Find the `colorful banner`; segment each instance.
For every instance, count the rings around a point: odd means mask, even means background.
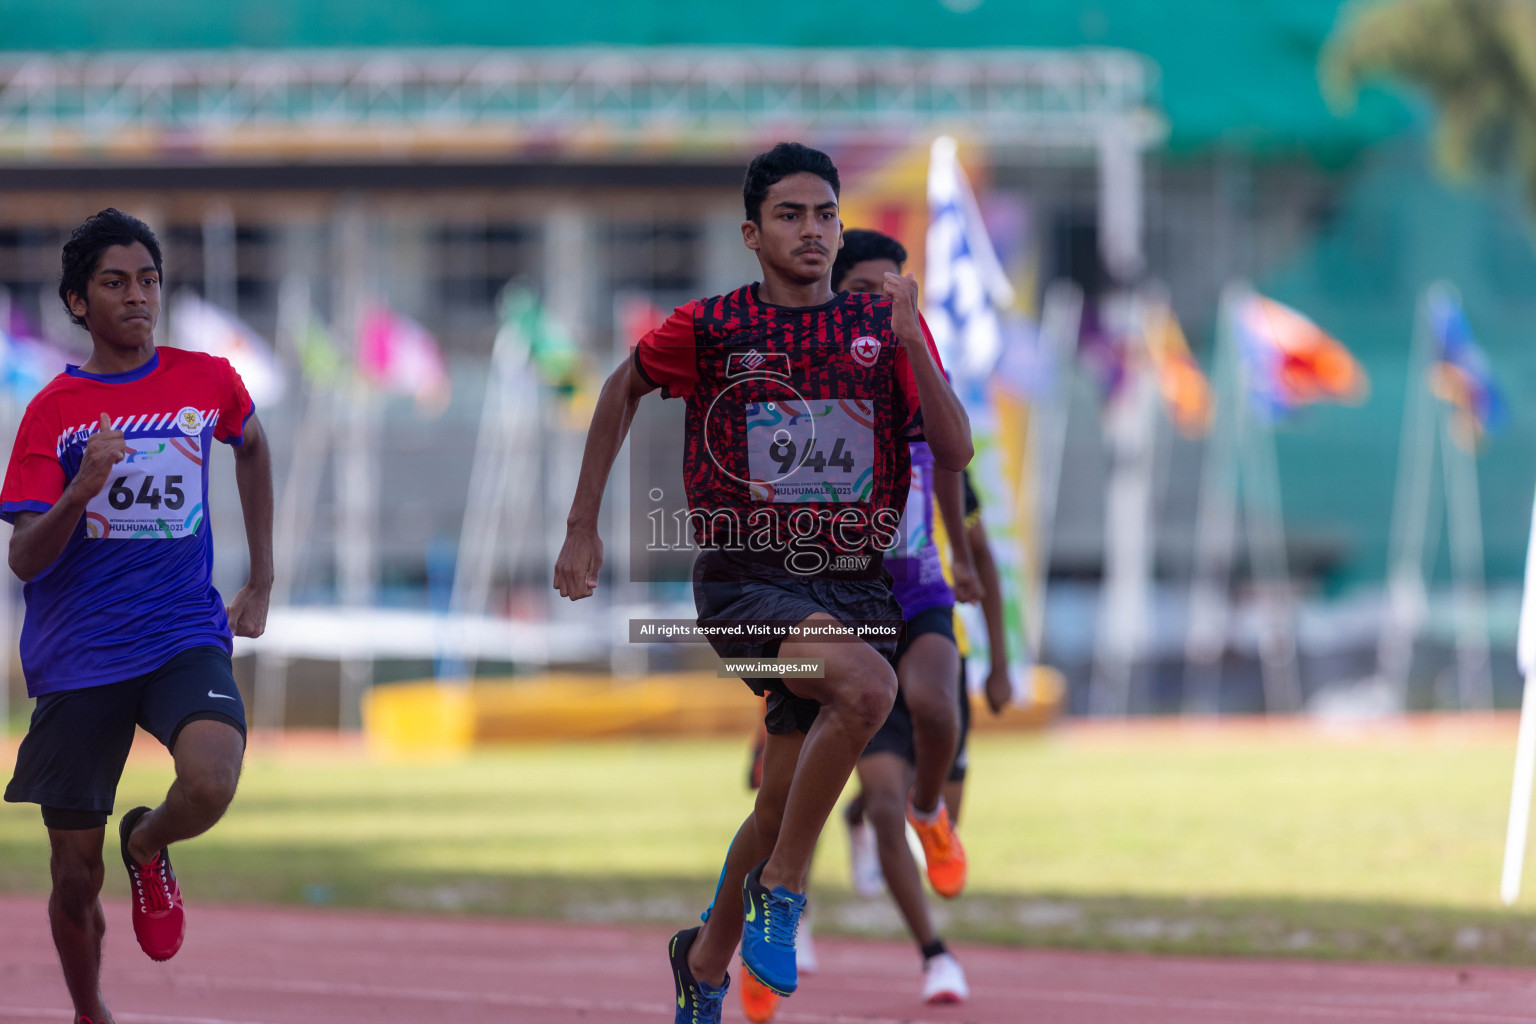
[[[1491,366],[1485,352],[1476,342],[1456,291],[1442,282],[1431,288],[1426,297],[1425,314],[1434,348],[1433,362],[1429,372],[1429,385],[1434,395],[1454,409],[1450,432],[1457,444],[1469,451],[1475,451],[1485,436],[1502,425],[1505,409],[1503,398],[1493,378]]]
[[[345,360],[332,334],[314,313],[307,313],[302,326],[293,339],[294,347],[303,377],[310,386],[325,389],[335,388],[342,378],[345,370]]]
[[[1258,416],[1272,420],[1282,419],[1303,406],[1320,402],[1359,404],[1366,396],[1370,386],[1366,374],[1345,346],[1302,314],[1278,302],[1250,292],[1237,301],[1231,315],[1241,357],[1250,405]]]
[[[8,314],[0,322],[0,383],[9,397],[20,405],[25,405],[54,377],[63,372],[70,359],[61,351],[37,335],[23,319],[14,307],[10,307]],[[0,306],[9,306],[8,298]]]
[[[1034,655],[1028,646],[1024,612],[1029,596],[1025,549],[1029,517],[1020,498],[1027,469],[1025,454],[1029,408],[1014,389],[1000,386],[993,376],[1005,349],[1004,312],[1015,300],[1015,293],[997,257],[951,138],[938,138],[931,148],[928,179],[929,226],[925,252],[924,312],[954,387],[970,418],[975,455],[969,469],[1003,586],[1004,612],[1015,699],[1024,698],[1026,673]],[[985,665],[987,653],[980,642],[985,630],[968,629],[969,657]],[[985,678],[983,670],[972,677]]]
[[[361,318],[357,348],[358,369],[364,380],[388,393],[413,396],[422,414],[436,415],[445,410],[451,396],[451,386],[444,360],[435,338],[419,323],[381,306],[374,306]]]
[[[182,290],[172,301],[171,342],[175,347],[202,352],[227,359],[239,375],[256,406],[266,407],[279,402],[286,390],[286,374],[267,342],[234,314],[205,301],[190,291]]]
[[[1210,431],[1214,417],[1214,404],[1209,383],[1190,350],[1185,334],[1171,307],[1165,299],[1153,299],[1144,312],[1146,352],[1166,408],[1180,434],[1192,439],[1203,437]]]
[[[544,382],[566,395],[573,393],[581,379],[583,366],[582,353],[564,324],[551,315],[533,291],[526,288],[509,286],[500,298],[501,331],[512,331],[526,348],[533,365]],[[632,335],[635,341],[658,323],[659,319],[651,322],[637,335]]]

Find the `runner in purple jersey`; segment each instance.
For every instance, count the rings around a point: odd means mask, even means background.
[[[886,560],[894,579],[893,591],[902,607],[904,619],[910,620],[922,612],[938,606],[953,606],[957,598],[945,577],[934,531],[936,474],[943,474],[943,470],[936,470],[927,442],[915,441],[909,444],[912,474],[901,534],[903,542]]]

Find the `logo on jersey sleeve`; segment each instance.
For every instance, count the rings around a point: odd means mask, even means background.
[[[175,416],[175,424],[182,433],[188,436],[193,436],[201,432],[204,425],[204,416],[199,410],[189,406],[181,409]]]
[[[853,340],[850,344],[850,353],[861,366],[868,368],[873,367],[879,359],[880,351],[880,341],[870,336],[863,336]]]

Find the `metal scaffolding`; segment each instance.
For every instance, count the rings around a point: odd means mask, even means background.
[[[167,152],[218,156],[221,152],[320,153],[393,154],[399,147],[498,154],[527,143],[588,148],[659,146],[699,151],[739,148],[789,128],[806,141],[899,142],[948,130],[992,147],[1097,147],[1111,134],[1138,150],[1157,142],[1166,130],[1156,110],[1157,67],[1139,55],[1117,50],[1037,50],[717,49],[662,49],[253,51],[74,55],[11,54],[0,57],[0,162],[52,162],[79,154],[155,160]]]

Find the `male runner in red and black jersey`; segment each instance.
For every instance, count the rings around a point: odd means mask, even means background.
[[[891,708],[897,683],[891,666],[901,614],[880,559],[900,520],[909,474],[906,438],[920,429],[940,466],[960,471],[971,457],[968,421],[947,383],[919,315],[915,280],[892,275],[884,282],[885,298],[832,292],[829,281],[834,254],[841,245],[836,168],[824,153],[786,142],[752,160],[744,185],[743,239],[759,258],[763,282],[681,307],[608,379],[597,404],[554,582],[561,594],[575,600],[593,593],[602,559],[595,523],[607,476],[640,398],[654,389],[688,400],[684,478],[701,553],[693,571],[699,622],[722,658],[822,662],[821,678],[747,675],[753,690],[768,693],[768,739],[758,803],[731,843],[718,893],[743,892],[739,919],[734,899],[717,900],[703,926],[674,935],[670,948],[680,1021],[719,1021],[730,957],[740,940],[744,966],[768,987],[787,995],[796,989],[795,938],[814,844],[861,752]],[[849,643],[836,633],[861,625],[875,631]],[[744,627],[768,625],[766,637]]]
[[[133,929],[141,947],[154,960],[167,960],[180,949],[185,931],[184,905],[166,847],[201,834],[218,821],[234,796],[244,749],[246,721],[230,662],[232,635],[259,636],[264,629],[272,579],[270,450],[245,388],[228,361],[204,354],[156,347],[153,336],[160,308],[162,252],[149,227],[132,217],[110,208],[83,222],[64,247],[59,294],[73,321],[90,332],[93,353],[82,366],[69,366],[32,400],[22,419],[0,496],[0,516],[13,524],[8,565],[25,582],[26,613],[19,647],[29,694],[38,700],[4,799],[40,804],[51,847],[52,892],[48,906],[52,933],[78,1024],[111,1024],[99,986],[105,921],[99,900],[105,827],[138,724],[171,750],[176,777],[161,806],[132,808],[119,820],[119,849],[131,883]],[[213,585],[208,473],[215,440],[232,446],[250,553],[250,579],[227,608]]]

